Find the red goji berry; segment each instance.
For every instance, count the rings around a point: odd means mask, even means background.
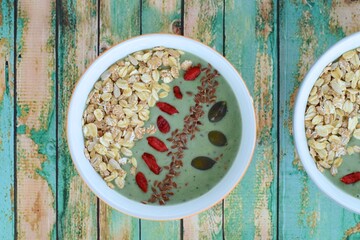
[[[147,137],[148,144],[156,150],[160,152],[164,152],[168,151],[168,149],[164,142],[157,138],[158,137],[149,136],[151,137]]]
[[[191,67],[185,72],[184,76],[184,80],[188,81],[192,81],[196,79],[199,76],[201,72],[201,70],[200,66],[193,66],[195,67]]]
[[[352,173],[351,173],[342,177],[340,180],[344,183],[346,184],[350,184],[354,183],[358,181],[360,181],[360,172],[354,172]]]
[[[178,113],[178,110],[173,106],[167,103],[163,102],[157,102],[156,105],[160,110],[170,115],[172,115]]]
[[[159,117],[158,115],[157,121],[157,125],[160,131],[161,132],[165,134],[169,132],[170,130],[170,126],[168,122],[165,118],[160,115]]]
[[[173,88],[174,96],[178,99],[182,99],[183,98],[183,94],[182,93],[179,86],[174,86]]]
[[[158,166],[156,159],[152,154],[148,153],[144,153],[142,156],[142,158],[145,162],[151,171],[157,175],[161,172],[162,168]]]
[[[147,180],[145,176],[142,172],[138,172],[136,175],[135,179],[137,184],[142,191],[146,193],[148,188],[148,184]]]

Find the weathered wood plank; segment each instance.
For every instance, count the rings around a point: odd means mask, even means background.
[[[112,46],[118,43],[131,37],[136,36],[140,34],[140,1],[112,0],[101,0],[100,3],[100,51],[103,51]]]
[[[277,156],[277,143],[276,139],[277,129],[277,76],[276,71],[277,67],[276,20],[276,1],[268,0],[247,1],[243,0],[226,0],[225,5],[226,12],[225,19],[225,54],[227,58],[239,71],[243,77],[254,99],[254,104],[257,118],[258,136],[257,146],[252,163],[242,181],[225,200],[224,214],[225,224],[225,238],[230,239],[276,239],[276,213]]]
[[[16,88],[17,96],[17,187],[17,239],[56,239],[56,205],[55,201],[56,189],[56,178],[55,99],[55,1],[38,1],[32,0],[28,1],[20,0],[18,3],[18,36],[20,41],[17,47],[18,60],[17,67],[17,84]],[[19,26],[25,23],[24,28]]]
[[[58,184],[58,203],[59,239],[97,239],[97,203],[96,198],[77,173],[73,165],[66,143],[66,117],[68,104],[75,84],[88,65],[97,57],[97,15],[97,0],[85,1],[63,0],[61,7],[61,18],[59,22],[59,44],[58,49],[59,63],[59,67],[58,71],[59,75],[59,106],[58,117],[59,121],[58,130],[59,141]]]
[[[0,159],[1,164],[0,173],[1,179],[0,186],[0,239],[14,238],[14,218],[15,214],[13,210],[14,208],[14,124],[13,120],[14,116],[14,91],[13,87],[14,81],[14,24],[14,6],[12,0],[7,0],[5,1],[0,1],[0,84]]]
[[[157,1],[159,0],[143,0],[142,7],[142,27],[143,33],[147,33],[160,32],[167,33],[182,34],[181,13],[181,0]]]
[[[136,35],[140,33],[140,1],[134,1],[102,0],[100,7],[100,48],[102,52],[109,47],[113,46],[121,41]],[[99,226],[100,224],[100,239],[139,239],[139,220],[121,213],[113,209],[100,200]]]
[[[144,34],[156,32],[173,33],[173,26],[176,33],[181,33],[181,20],[179,24],[179,21],[181,13],[181,0],[160,1],[148,0],[144,0],[142,3],[142,33]],[[141,239],[180,239],[180,221],[175,221],[159,222],[153,221],[141,220]],[[171,23],[175,20],[178,20],[173,23]]]
[[[222,0],[204,0],[202,1],[185,1],[184,10],[184,35],[198,40],[212,47],[222,54],[223,52],[223,11],[224,5]],[[202,213],[183,219],[183,235],[185,240],[190,239],[223,239],[223,225],[222,218],[223,214],[222,207],[222,201],[210,209]]]
[[[141,240],[165,240],[169,239],[173,240],[180,239],[180,225],[178,220],[172,221],[164,221],[162,222],[145,220],[141,220]]]
[[[280,129],[280,180],[280,195],[279,222],[280,227],[279,238],[285,239],[358,239],[360,235],[359,221],[360,217],[344,209],[323,194],[308,177],[295,153],[292,136],[292,111],[297,88],[314,61],[331,45],[345,36],[360,30],[359,14],[360,6],[358,1],[299,1],[281,1],[282,6],[280,14],[280,81],[282,88],[280,99],[280,125],[285,127]]]

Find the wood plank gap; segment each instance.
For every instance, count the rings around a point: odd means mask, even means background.
[[[139,217],[139,229],[138,227],[139,233],[139,240],[141,240],[141,220]],[[141,24],[140,23],[140,25],[141,25]]]
[[[58,189],[58,180],[59,172],[58,174],[59,164],[59,110],[59,93],[58,95],[59,89],[59,51],[58,53],[59,45],[59,26],[60,22],[61,4],[61,0],[56,0],[55,4],[56,4],[55,8],[56,14],[55,38],[55,114],[55,132],[56,138],[55,136],[56,142],[55,140],[56,148],[55,156],[56,158],[56,180],[55,178],[56,186],[56,191],[55,195],[56,195],[55,201],[56,209],[56,239],[58,240],[59,238],[59,217],[57,213],[58,213],[58,198],[59,194]]]
[[[277,25],[276,32],[276,48],[277,66],[277,70],[276,68],[277,74],[277,110],[278,108],[277,115],[277,133],[276,133],[278,141],[277,144],[277,173],[276,194],[276,239],[279,239],[279,222],[280,216],[279,218],[280,210],[280,166],[281,136],[280,132],[281,134],[280,127],[281,129],[280,120],[280,114],[281,104],[279,100],[281,96],[280,95],[280,89],[281,91],[280,84],[280,56],[279,52],[280,42],[280,1],[282,0],[277,0],[276,3],[276,27]]]
[[[225,222],[225,218],[224,214],[225,216],[224,212],[225,214],[224,208],[224,204],[225,206],[224,198],[222,201],[222,239],[225,240],[225,226],[224,228]]]
[[[97,240],[101,239],[100,238],[100,201],[98,197],[97,198]],[[99,53],[98,54],[99,56]]]
[[[181,3],[181,33],[180,33],[183,37],[184,35],[184,18],[185,12],[184,14],[185,8],[185,0],[182,0]]]
[[[184,238],[184,226],[183,219],[180,219],[180,240],[183,240]]]
[[[99,56],[100,52],[100,18],[101,20],[100,15],[100,10],[101,0],[97,0],[97,11],[98,13],[97,18],[98,16],[97,21],[97,56]]]
[[[226,8],[225,10],[226,6],[226,0],[223,0],[223,25],[222,29],[223,33],[222,36],[223,34],[223,42],[222,53],[225,58],[225,50],[226,36],[225,32],[226,33],[225,29],[226,25],[226,19],[225,15],[226,11],[225,12]],[[223,201],[223,206],[224,204],[224,199]],[[224,212],[223,213],[224,215]]]
[[[97,0],[97,13],[98,11],[97,20],[97,56],[101,55],[100,54],[100,18],[100,10],[101,0]],[[97,206],[97,240],[100,240],[101,233],[100,230],[100,201],[98,197],[96,202]]]
[[[14,44],[14,67],[13,65],[14,71],[14,88],[13,86],[14,92],[14,113],[13,117],[14,129],[14,145],[15,143],[14,150],[14,197],[14,239],[17,239],[18,230],[17,227],[17,146],[16,148],[17,142],[17,91],[16,93],[17,85],[17,33],[17,29],[18,7],[18,0],[14,0]]]
[[[225,31],[225,25],[226,27],[225,20],[226,20],[225,15],[226,12],[225,11],[226,2],[227,1],[223,0],[223,24],[222,29],[223,33],[222,34],[223,38],[222,55],[225,57],[226,36]],[[222,203],[222,236],[223,240],[225,240],[225,201],[223,198]]]
[[[139,12],[139,16],[140,30],[140,34],[141,36],[143,32],[142,25],[142,9],[143,5],[142,7],[143,3],[142,5],[142,0],[138,0],[140,1],[139,4],[139,8],[140,8]]]

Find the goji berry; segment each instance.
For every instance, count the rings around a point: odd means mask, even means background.
[[[139,172],[137,173],[135,178],[136,182],[141,190],[146,193],[148,188],[148,184],[147,180],[145,176],[142,172]]]
[[[174,86],[173,88],[174,96],[178,99],[182,99],[183,97],[182,93],[179,86]]]
[[[170,130],[170,126],[168,122],[165,118],[160,115],[159,117],[158,115],[157,121],[157,125],[160,131],[161,132],[165,134],[169,132]]]
[[[160,152],[164,152],[168,151],[168,149],[164,142],[157,138],[158,137],[149,136],[151,137],[147,137],[148,144],[156,150]]]
[[[360,181],[360,172],[354,172],[352,173],[351,173],[342,177],[340,180],[344,183],[346,184],[350,184],[354,183],[358,181]]]
[[[170,115],[172,115],[178,113],[178,110],[173,106],[167,103],[163,102],[157,102],[156,105],[160,110]]]
[[[148,153],[144,153],[142,156],[142,158],[145,162],[151,171],[157,175],[161,172],[162,168],[158,166],[156,159],[152,154]]]
[[[184,76],[184,80],[188,81],[192,81],[196,79],[199,76],[201,72],[201,70],[200,66],[193,66],[195,67],[191,67],[185,72]]]

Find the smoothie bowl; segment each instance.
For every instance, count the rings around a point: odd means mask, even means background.
[[[95,194],[105,202],[117,210],[139,218],[162,220],[177,219],[200,212],[212,206],[226,196],[236,185],[245,173],[251,160],[255,144],[256,133],[255,118],[252,100],[242,79],[230,63],[214,50],[196,41],[184,37],[165,34],[154,34],[133,38],[115,46],[100,56],[88,69],[80,79],[73,93],[68,112],[67,131],[68,144],[73,161],[80,175]]]
[[[295,106],[294,121],[294,136],[296,148],[305,169],[314,182],[329,196],[342,205],[351,210],[360,213],[360,120],[360,112],[360,32],[345,38],[330,48],[313,66],[304,79],[298,93]]]

